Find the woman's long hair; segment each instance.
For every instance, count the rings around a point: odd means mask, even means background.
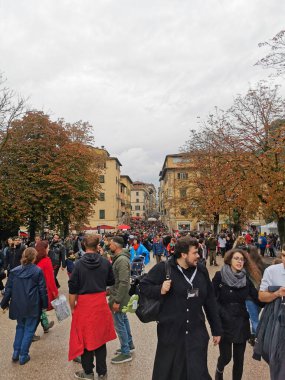
[[[263,273],[265,269],[265,264],[262,259],[259,253],[258,254],[258,249],[256,246],[252,245],[251,244],[248,248],[248,251],[250,259],[255,263],[262,274],[264,274]]]
[[[43,240],[38,242],[35,248],[37,252],[37,254],[35,264],[38,264],[43,258],[47,257],[47,249],[49,245],[48,241],[47,240]]]
[[[34,263],[37,253],[37,252],[34,247],[29,247],[25,249],[22,255],[21,262],[21,263],[23,266]]]
[[[265,270],[265,265],[260,256],[258,252],[258,251],[257,247],[253,246],[249,246],[248,251],[248,265],[247,271],[252,280],[254,281],[257,286],[259,286],[261,282],[264,270]]]

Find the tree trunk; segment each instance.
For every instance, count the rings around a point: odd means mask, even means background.
[[[214,213],[214,225],[213,223],[214,229],[214,234],[217,234],[218,233],[219,221],[219,213]]]
[[[65,219],[64,217],[63,222],[62,229],[63,229],[62,233],[63,232],[64,239],[65,238],[69,235],[69,221],[66,217]]]
[[[29,226],[29,229],[30,241],[34,241],[37,227],[37,222],[33,219],[31,218]]]
[[[241,231],[240,214],[238,210],[234,209],[233,212],[233,231],[235,234],[239,234]]]
[[[277,222],[279,237],[280,237],[281,247],[282,249],[282,246],[285,242],[285,217],[280,217]]]

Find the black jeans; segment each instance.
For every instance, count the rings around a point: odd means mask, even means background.
[[[232,380],[240,380],[242,379],[244,359],[244,355],[246,347],[246,342],[242,343],[233,343],[222,338],[219,345],[220,355],[218,359],[217,369],[222,372],[224,368],[231,360],[233,353],[233,373]]]
[[[59,273],[60,266],[56,267],[54,269],[54,275],[55,281],[57,288],[60,288],[60,285],[57,279],[58,271]]]
[[[81,362],[83,369],[86,374],[91,374],[93,373],[94,363],[93,365],[94,358],[94,354],[96,358],[96,371],[98,375],[98,376],[103,375],[105,375],[107,371],[106,358],[107,355],[106,344],[105,344],[93,351],[87,351],[85,348],[84,352],[81,357]]]

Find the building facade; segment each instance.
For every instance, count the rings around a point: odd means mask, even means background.
[[[89,226],[93,228],[104,225],[116,228],[120,223],[121,213],[121,180],[120,169],[122,165],[116,157],[111,157],[109,153],[103,148],[96,148],[100,154],[102,154],[105,158],[104,167],[100,176],[101,190],[97,201],[93,208],[93,212],[89,219]]]
[[[191,175],[191,168],[183,163],[183,154],[172,154],[166,156],[160,175],[159,200],[159,210],[161,221],[168,227],[170,231],[189,231],[196,227],[196,222],[191,216],[187,215],[183,206],[183,197],[185,197],[187,192],[187,188],[183,186],[183,181],[188,182],[188,179]]]
[[[146,220],[151,216],[153,216],[157,211],[156,189],[154,185],[138,181],[132,183],[133,184],[131,193],[131,197],[132,217],[141,219]]]
[[[121,207],[120,224],[129,224],[131,219],[131,196],[132,186],[133,182],[129,176],[125,175],[121,175],[120,178],[120,191]]]

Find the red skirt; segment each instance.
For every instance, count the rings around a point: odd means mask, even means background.
[[[99,293],[96,293],[83,295],[79,295],[78,298],[77,303],[72,316],[72,321],[70,334],[69,351],[69,360],[72,360],[78,356],[82,355],[85,349],[89,351],[92,351],[100,347],[110,341],[116,339],[116,335],[112,315],[106,300],[106,292]]]

